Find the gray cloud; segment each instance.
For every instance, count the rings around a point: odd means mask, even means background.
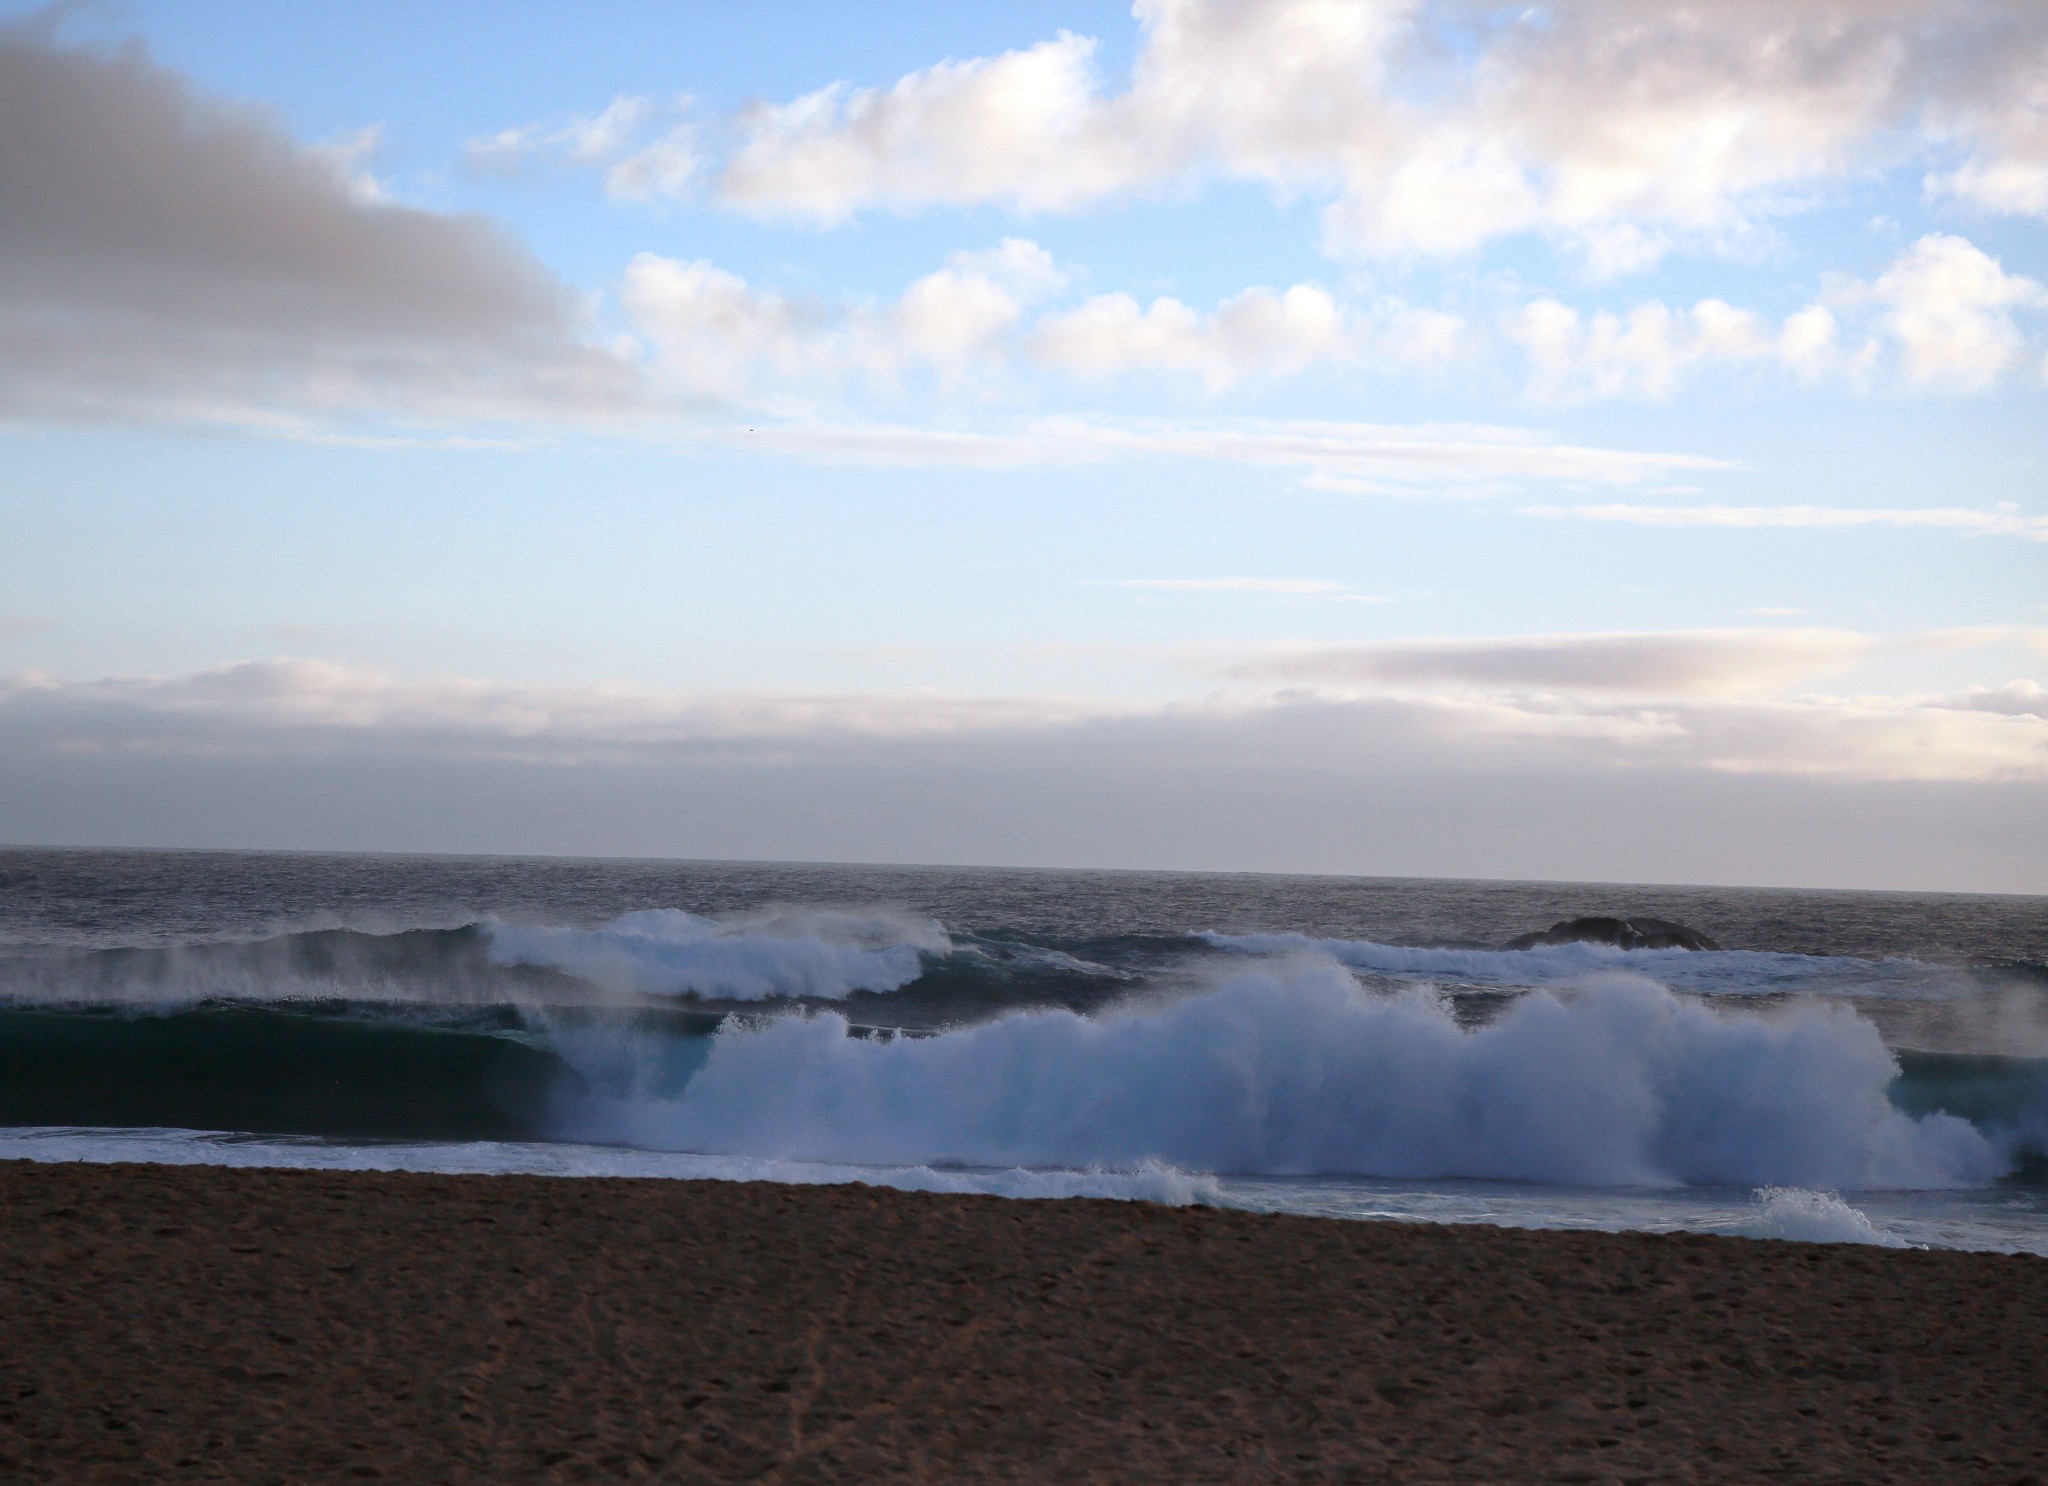
[[[534,407],[588,406],[620,397],[627,383],[611,359],[578,344],[578,302],[516,243],[480,218],[448,216],[368,198],[334,156],[300,146],[268,114],[208,99],[133,44],[111,51],[59,48],[34,23],[0,27],[0,415],[18,418],[287,420],[297,412],[400,403],[426,417]]]
[[[1245,679],[1372,684],[1457,684],[1675,696],[1767,690],[1782,684],[1843,669],[1881,647],[1875,638],[1847,631],[1770,629],[1409,641],[1357,646],[1323,647],[1260,658],[1239,664],[1231,673]]]
[[[1244,768],[1257,761],[1362,776],[1397,770],[1664,767],[1809,777],[2048,780],[2048,736],[2039,719],[1916,697],[1774,699],[1756,694],[1758,670],[1789,661],[1746,657],[1737,632],[1733,658],[1711,652],[1719,636],[1613,636],[1591,646],[1541,641],[1519,656],[1512,641],[1382,647],[1393,682],[1546,674],[1560,690],[1533,695],[1473,688],[1423,691],[1399,684],[1339,692],[1238,690],[1180,703],[908,693],[664,693],[615,685],[535,686],[456,678],[412,683],[335,662],[282,659],[243,663],[183,676],[66,681],[41,675],[0,680],[0,750],[246,757],[411,753],[556,766],[606,766],[716,757],[760,763],[957,756],[1028,769],[1040,755],[1087,771],[1103,760]],[[1805,666],[1872,648],[1867,638],[1818,630]],[[1403,665],[1427,652],[1434,671]],[[1648,672],[1662,668],[1665,685],[1651,688]],[[1670,641],[1704,641],[1697,655]]]
[[[1256,697],[1163,707],[915,697],[679,697],[609,688],[516,688],[473,682],[402,684],[365,672],[301,662],[270,662],[157,681],[13,683],[0,689],[0,840],[27,843],[265,846],[1202,868],[2048,891],[2048,733],[2039,719],[1916,704],[1617,706],[1538,711],[1448,699]]]
[[[1936,705],[1987,712],[2007,716],[2048,720],[2048,688],[2031,680],[2016,680],[1995,688],[1976,688],[1959,696],[1941,699]]]

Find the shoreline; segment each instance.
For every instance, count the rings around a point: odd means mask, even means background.
[[[1722,1238],[1346,1221],[1080,1198],[1041,1200],[754,1183],[7,1162],[0,1176],[0,1474],[28,1484],[152,1481],[1172,1480],[2048,1482],[2048,1259]]]

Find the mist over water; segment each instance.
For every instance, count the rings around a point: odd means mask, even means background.
[[[953,946],[937,921],[879,911],[830,910],[758,912],[723,921],[668,908],[630,912],[595,930],[496,922],[489,926],[489,958],[493,964],[547,966],[593,984],[631,992],[731,1000],[768,1000],[798,997],[842,998],[856,991],[886,992],[900,989],[922,975],[926,956],[943,957]]]
[[[0,852],[0,1151],[77,1158],[147,1147],[152,1157],[344,1162],[469,1160],[480,1169],[596,1170],[620,1161],[669,1174],[876,1180],[1041,1195],[1072,1191],[1369,1215],[1660,1226],[1875,1242],[1926,1241],[2048,1248],[2040,1178],[2048,1142],[2048,914],[2038,900],[1176,875],[105,853]],[[1513,934],[1588,912],[1655,912],[1711,933],[1726,952],[1626,951],[1581,943],[1504,952]],[[1889,1228],[1869,1214],[1909,1197],[1914,1212]]]

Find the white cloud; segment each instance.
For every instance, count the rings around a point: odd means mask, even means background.
[[[1737,236],[1778,205],[1778,192],[1870,161],[1876,133],[1899,120],[1914,102],[1907,57],[1924,45],[1915,31],[1940,4],[1902,4],[1892,0],[1813,0],[1785,7],[1752,3],[1645,7],[1620,0],[1567,0],[1533,9],[1487,42],[1457,103],[1418,123],[1419,142],[1384,176],[1355,178],[1336,212],[1339,233],[1362,246],[1458,249],[1505,231],[1534,230],[1585,240],[1595,267],[1626,270],[1655,260],[1672,235]]]
[[[620,300],[638,330],[661,349],[663,362],[685,385],[737,395],[783,380],[809,381],[814,389],[858,378],[886,381],[915,366],[936,369],[953,381],[1012,368],[1063,373],[1085,381],[1120,376],[1190,379],[1217,393],[1247,379],[1295,377],[1321,366],[1370,364],[1381,371],[1440,366],[1470,352],[1470,326],[1459,316],[1387,299],[1367,311],[1341,305],[1327,289],[1311,284],[1244,290],[1205,312],[1168,297],[1142,307],[1126,293],[1104,294],[1027,319],[1034,306],[1066,285],[1070,276],[1035,242],[1011,237],[992,250],[954,253],[943,267],[912,282],[892,304],[797,299],[756,287],[708,262],[687,262],[644,253],[633,259],[621,281]]]
[[[1416,493],[1463,490],[1480,483],[1502,491],[1530,481],[1633,486],[1668,480],[1680,472],[1734,470],[1734,462],[1703,455],[1625,450],[1558,443],[1533,430],[1465,425],[1401,426],[1303,420],[1100,420],[1047,417],[1002,432],[934,429],[882,423],[765,422],[740,434],[727,429],[703,435],[750,447],[791,453],[828,462],[876,465],[1013,468],[1137,459],[1192,459],[1294,470],[1316,488],[1381,493],[1391,484]]]
[[[1172,298],[1159,298],[1143,309],[1129,295],[1097,295],[1076,308],[1045,318],[1032,333],[1031,349],[1037,361],[1090,378],[1142,371],[1192,375],[1216,391],[1248,377],[1298,375],[1316,364],[1356,360],[1363,347],[1364,327],[1322,287],[1299,283],[1280,293],[1259,286],[1225,300],[1213,313],[1203,314]]]
[[[469,139],[464,146],[464,158],[471,168],[486,171],[520,170],[538,156],[559,155],[580,164],[605,163],[622,153],[656,112],[654,101],[642,96],[618,95],[600,112],[514,126],[492,135]]]
[[[1930,176],[1927,183],[1932,194],[1954,196],[1999,215],[2027,216],[2048,219],[2048,164],[2025,159],[1997,158],[1988,160],[1973,158],[1954,171]],[[2048,120],[2038,126],[2048,131]]]
[[[1669,400],[1695,376],[1718,369],[1765,368],[1804,384],[1975,391],[1990,387],[2025,355],[2028,341],[2014,313],[2048,307],[2048,293],[1958,237],[1925,236],[1869,282],[1834,274],[1821,298],[1776,321],[1713,297],[1678,310],[1656,301],[1588,312],[1545,296],[1502,315],[1495,333],[1459,314],[1391,299],[1352,305],[1316,284],[1249,288],[1205,310],[1168,296],[1143,304],[1125,292],[1104,293],[1065,308],[1033,309],[1070,277],[1037,243],[1014,237],[983,253],[957,253],[890,304],[791,299],[711,265],[641,254],[622,278],[620,301],[680,386],[742,399],[778,391],[827,392],[857,381],[884,388],[915,367],[992,388],[998,372],[1056,372],[1087,383],[1115,378],[1194,383],[1214,396],[1246,381],[1280,381],[1323,369],[1412,374],[1516,351],[1527,368],[1527,395],[1541,403],[1568,404],[1600,399]]]
[[[334,172],[351,198],[360,204],[380,205],[390,202],[389,189],[369,170],[369,163],[383,147],[384,131],[382,125],[369,125],[311,148],[309,152],[314,158],[324,161]]]
[[[1844,530],[1865,527],[1947,530],[1974,535],[2003,535],[2048,542],[2048,517],[2026,515],[2006,505],[1991,509],[1959,507],[1907,508],[1856,508],[1801,505],[1775,506],[1712,505],[1670,506],[1615,503],[1565,506],[1553,505],[1523,507],[1519,514],[1552,519],[1566,519],[1673,528]]]
[[[638,329],[659,347],[665,368],[675,382],[701,392],[735,396],[751,389],[764,372],[780,378],[839,374],[846,358],[838,344],[844,337],[827,309],[754,289],[741,278],[704,261],[686,262],[642,252],[633,259],[622,278],[618,297]]]
[[[619,95],[597,114],[570,115],[516,126],[465,142],[464,162],[473,172],[514,175],[538,164],[554,162],[603,170],[607,194],[616,200],[641,201],[675,198],[686,194],[702,165],[695,127],[687,116],[691,101],[686,97],[665,101],[637,95]]]
[[[743,140],[718,175],[717,190],[729,204],[764,214],[791,213],[824,222],[840,221],[873,202],[960,205],[992,200],[1025,209],[1077,207],[1139,181],[1154,168],[1105,136],[1094,118],[1098,107],[1093,40],[1064,33],[1053,40],[995,57],[942,63],[905,77],[885,91],[834,85],[780,106],[759,105],[737,120]]]
[[[1485,9],[1421,0],[1139,0],[1140,46],[1126,89],[1107,88],[1092,40],[1068,34],[999,56],[940,63],[880,88],[831,87],[741,116],[738,144],[715,177],[718,196],[744,211],[838,223],[864,209],[993,203],[1024,211],[1065,211],[1214,174],[1323,198],[1326,242],[1336,252],[1457,253],[1504,234],[1536,231],[1579,246],[1596,271],[1625,271],[1651,263],[1675,241],[1740,242],[1814,185],[1955,144],[1974,152],[1933,186],[1994,211],[2042,211],[2048,10],[1993,0],[1815,0],[1647,6],[1632,0],[1548,0],[1507,19]]]
[[[1212,162],[1254,178],[1292,180],[1331,175],[1330,153],[1351,148],[1386,110],[1372,90],[1406,5],[1293,0],[1261,6],[1147,0],[1136,8],[1146,37],[1127,93],[1105,94],[1092,39],[1068,35],[995,57],[945,62],[905,76],[885,90],[832,86],[783,105],[757,108],[737,121],[742,140],[717,179],[720,197],[743,210],[836,222],[872,205],[897,209],[993,202],[1021,210],[1074,210],[1125,192],[1150,189]]]
[[[1171,592],[1254,594],[1305,596],[1324,596],[1348,593],[1347,585],[1332,580],[1300,578],[1218,577],[1214,578],[1164,578],[1097,580],[1083,586]]]
[[[1588,317],[1554,299],[1540,299],[1509,315],[1504,328],[1510,340],[1523,348],[1531,369],[1531,394],[1544,401],[1564,402],[1617,396],[1665,400],[1677,390],[1683,373],[1700,362],[1750,362],[1772,354],[1774,336],[1758,315],[1715,300],[1703,300],[1689,311],[1675,312],[1660,303],[1641,304],[1623,315],[1602,310]],[[1812,339],[1810,323],[1802,328],[1802,341]]]
[[[1905,377],[1916,387],[1969,392],[1985,389],[2022,357],[2023,341],[2011,311],[2048,305],[2048,289],[2031,279],[2006,273],[1997,261],[1965,240],[1951,235],[1931,234],[1922,238],[1870,286],[1842,291],[1845,298],[1867,296],[1883,307],[1882,322],[1903,356]]]
[[[1793,313],[1786,318],[1777,336],[1775,349],[1778,359],[1804,382],[1816,382],[1833,372],[1846,371],[1852,378],[1861,379],[1876,353],[1875,342],[1867,342],[1865,351],[1845,356],[1839,344],[1840,325],[1837,318],[1825,305],[1813,304]]]
[[[887,318],[887,327],[910,354],[959,373],[978,360],[1001,359],[1002,340],[1016,328],[1027,305],[1063,286],[1067,277],[1045,250],[1029,240],[1010,238],[991,251],[954,253],[947,266],[910,284]]]
[[[672,125],[663,134],[611,163],[605,174],[606,193],[615,199],[639,202],[674,198],[685,194],[703,167],[694,130],[687,122]]]
[[[1125,293],[1098,294],[1074,306],[1034,312],[1069,277],[1038,244],[1015,237],[984,253],[959,253],[886,304],[798,299],[753,286],[717,266],[641,254],[622,278],[620,301],[680,385],[743,399],[783,391],[830,391],[856,381],[883,388],[913,368],[933,369],[949,382],[1050,370],[1088,381],[1114,377],[1191,380],[1215,394],[1250,379],[1286,379],[1326,367],[1393,373],[1471,362],[1487,349],[1486,330],[1459,315],[1393,300],[1352,306],[1317,285],[1248,289],[1205,311],[1166,296],[1143,305]],[[1806,384],[1933,390],[1985,390],[2029,355],[2029,335],[2015,315],[2048,307],[2048,292],[1959,238],[1930,234],[1904,252],[1872,281],[1832,275],[1822,298],[1777,320],[1711,297],[1680,311],[1653,300],[1622,310],[1584,310],[1543,297],[1501,316],[1494,355],[1513,347],[1527,367],[1527,393],[1540,403],[1672,398],[1694,377],[1718,369],[1763,368]]]
[[[1782,368],[1808,384],[1828,380],[1868,387],[1887,369],[1890,381],[1915,391],[1980,392],[2027,358],[2027,339],[2013,312],[2048,307],[2048,290],[2032,279],[2006,273],[1997,261],[1961,237],[1929,233],[1904,252],[1871,281],[1832,275],[1822,298],[1773,325],[1757,313],[1709,298],[1682,312],[1652,300],[1622,313],[1602,309],[1589,315],[1549,297],[1534,301],[1505,316],[1502,330],[1527,358],[1530,394],[1541,401],[1570,403],[1599,398],[1670,399],[1698,369],[1762,364]],[[1843,314],[1862,324],[1861,339],[1844,334]]]
[[[686,262],[643,252],[630,263],[620,286],[620,300],[638,328],[660,348],[662,366],[672,379],[691,389],[737,396],[794,384],[834,385],[850,378],[890,379],[915,366],[955,376],[997,368],[1009,353],[1009,341],[1028,304],[1064,282],[1064,275],[1044,249],[1024,239],[1008,239],[990,251],[956,253],[944,267],[915,281],[888,307],[795,299],[750,286],[741,278],[705,262]]]

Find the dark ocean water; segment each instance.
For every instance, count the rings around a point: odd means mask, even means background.
[[[1098,1192],[1335,1213],[1655,1227],[2048,1249],[2048,902],[2039,898],[1237,875],[268,854],[3,850],[0,866],[0,1154],[847,1179],[1025,1193]],[[1722,950],[1501,949],[1517,933],[1589,913],[1654,914],[1705,931]]]
[[[1190,931],[1284,932],[1415,945],[1486,947],[1567,916],[1603,911],[1647,913],[1697,925],[1730,949],[1872,958],[1907,956],[1950,963],[2048,962],[2048,900],[2039,897],[1305,876],[481,857],[416,857],[333,854],[0,849],[0,946],[145,946],[260,938],[301,929],[343,927],[370,931],[462,925],[487,917],[589,926],[647,907],[722,915],[780,905],[887,905],[931,917],[966,933],[1076,940],[1183,934]]]

